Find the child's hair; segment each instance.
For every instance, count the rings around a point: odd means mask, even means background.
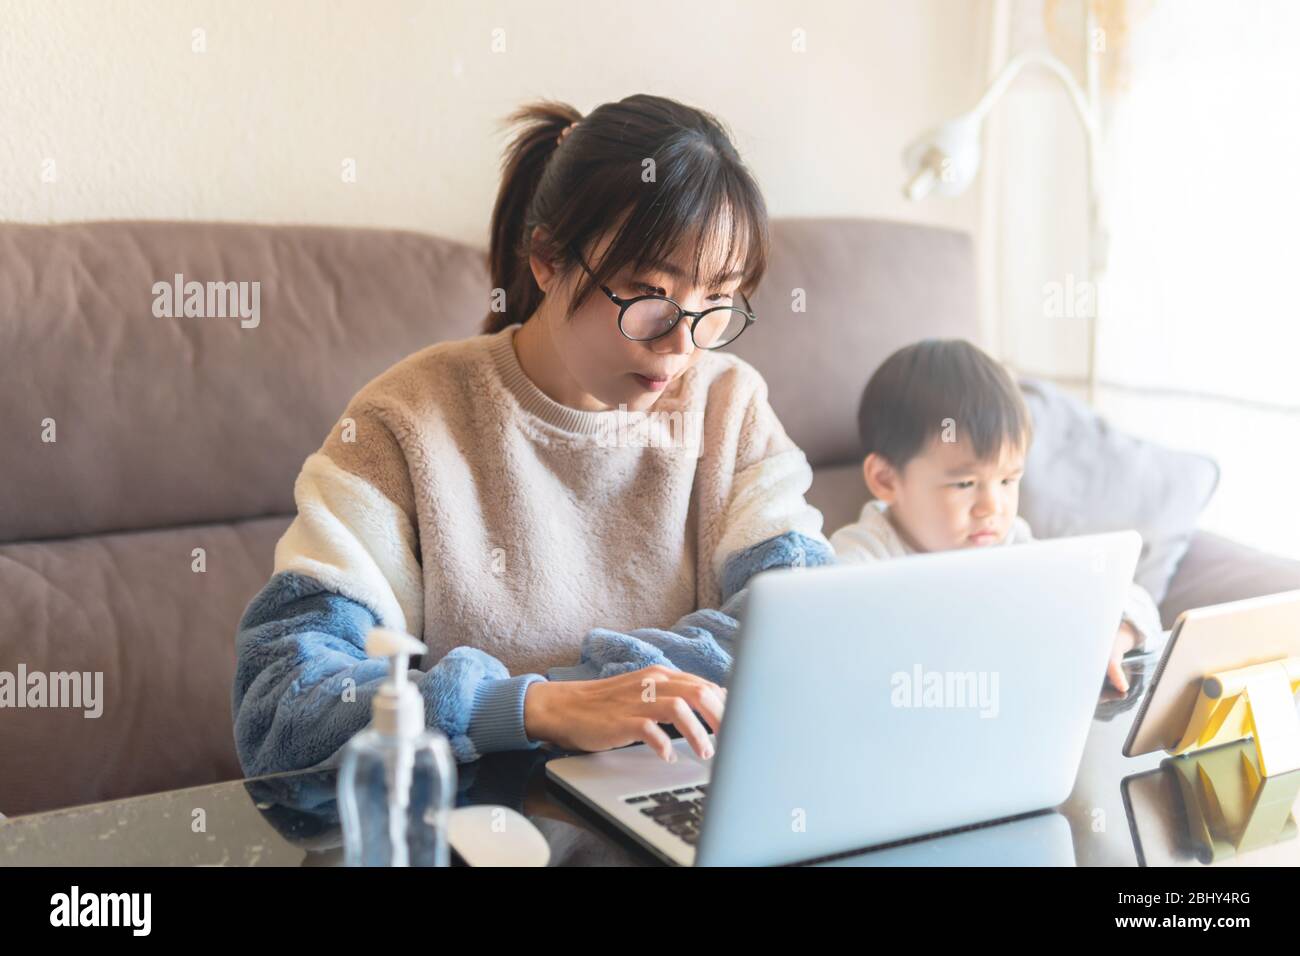
[[[900,471],[937,436],[945,436],[949,427],[954,441],[968,440],[980,462],[996,459],[1005,444],[1027,449],[1032,439],[1032,421],[1021,392],[1004,367],[968,341],[927,339],[896,351],[875,371],[863,392],[858,415],[859,432],[866,454],[876,453]]]
[[[618,227],[600,261],[587,260],[595,278],[582,275],[569,315],[602,285],[630,264],[637,269],[675,257],[685,242],[695,246],[692,285],[707,285],[737,269],[743,275],[738,289],[750,295],[766,270],[769,237],[767,209],[759,188],[718,120],[705,112],[659,96],[639,94],[599,106],[586,118],[568,104],[544,100],[525,105],[506,120],[522,127],[507,149],[502,179],[491,222],[489,265],[492,288],[504,291],[504,303],[495,300],[482,329],[489,334],[530,318],[544,297],[527,262],[531,253],[553,262],[563,277],[580,268],[571,250],[584,253],[608,228]],[[717,275],[700,276],[706,253],[725,263]],[[539,225],[550,239],[534,244],[532,233]]]

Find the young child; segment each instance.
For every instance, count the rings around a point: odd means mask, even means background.
[[[970,343],[959,340],[926,340],[896,351],[876,371],[865,388],[859,408],[859,428],[865,450],[863,476],[871,496],[856,522],[838,529],[829,539],[840,563],[856,563],[893,558],[921,552],[1017,544],[1033,540],[1028,523],[1017,515],[1020,478],[1032,438],[1032,422],[1019,390],[1003,367]],[[1131,586],[1107,671],[1107,680],[1123,693],[1129,689],[1121,664],[1123,655],[1161,633],[1158,612],[1149,594],[1137,584]]]

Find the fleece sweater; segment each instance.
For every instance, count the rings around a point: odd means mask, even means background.
[[[715,678],[724,677],[747,579],[764,568],[833,563],[819,512],[804,500],[813,472],[774,414],[761,376],[746,362],[727,352],[705,352],[666,388],[648,413],[578,410],[556,403],[529,379],[516,358],[513,324],[497,333],[433,345],[399,362],[356,394],[318,451],[307,458],[295,483],[296,518],[276,546],[273,577],[250,604],[240,624],[233,703],[237,752],[248,775],[334,764],[345,742],[370,720],[370,698],[383,681],[385,662],[364,657],[364,636],[374,625],[403,629],[429,646],[414,677],[426,701],[427,722],[445,732],[462,762],[494,750],[536,747],[524,732],[523,705],[528,686],[553,670],[556,680],[599,675],[630,666],[633,658],[665,662]]]
[[[858,520],[835,531],[829,539],[839,563],[862,563],[906,556],[916,552],[901,537],[889,516],[888,505],[880,500],[870,500],[862,507]],[[1149,593],[1136,582],[1129,587],[1124,606],[1123,620],[1131,624],[1137,634],[1136,648],[1142,648],[1162,634],[1158,610]],[[1000,545],[1005,546],[1034,541],[1030,525],[1017,514]]]

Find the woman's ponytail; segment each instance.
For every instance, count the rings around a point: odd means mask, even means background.
[[[566,104],[554,101],[539,101],[524,106],[509,116],[508,125],[521,127],[506,151],[501,184],[492,216],[490,234],[489,267],[492,286],[492,306],[483,327],[483,333],[495,333],[512,323],[525,321],[536,310],[543,296],[528,265],[529,255],[534,251],[530,236],[530,208],[542,177],[564,131],[583,117],[577,110]]]

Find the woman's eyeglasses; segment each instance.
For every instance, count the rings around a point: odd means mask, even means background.
[[[651,294],[625,298],[616,294],[602,283],[600,288],[609,299],[619,306],[618,326],[624,337],[636,341],[650,341],[669,334],[683,317],[690,317],[689,328],[694,345],[701,349],[719,349],[733,342],[757,319],[743,293],[738,293],[745,309],[732,306],[720,306],[697,312],[686,311],[670,297]],[[570,249],[589,276],[596,278],[577,249]]]

